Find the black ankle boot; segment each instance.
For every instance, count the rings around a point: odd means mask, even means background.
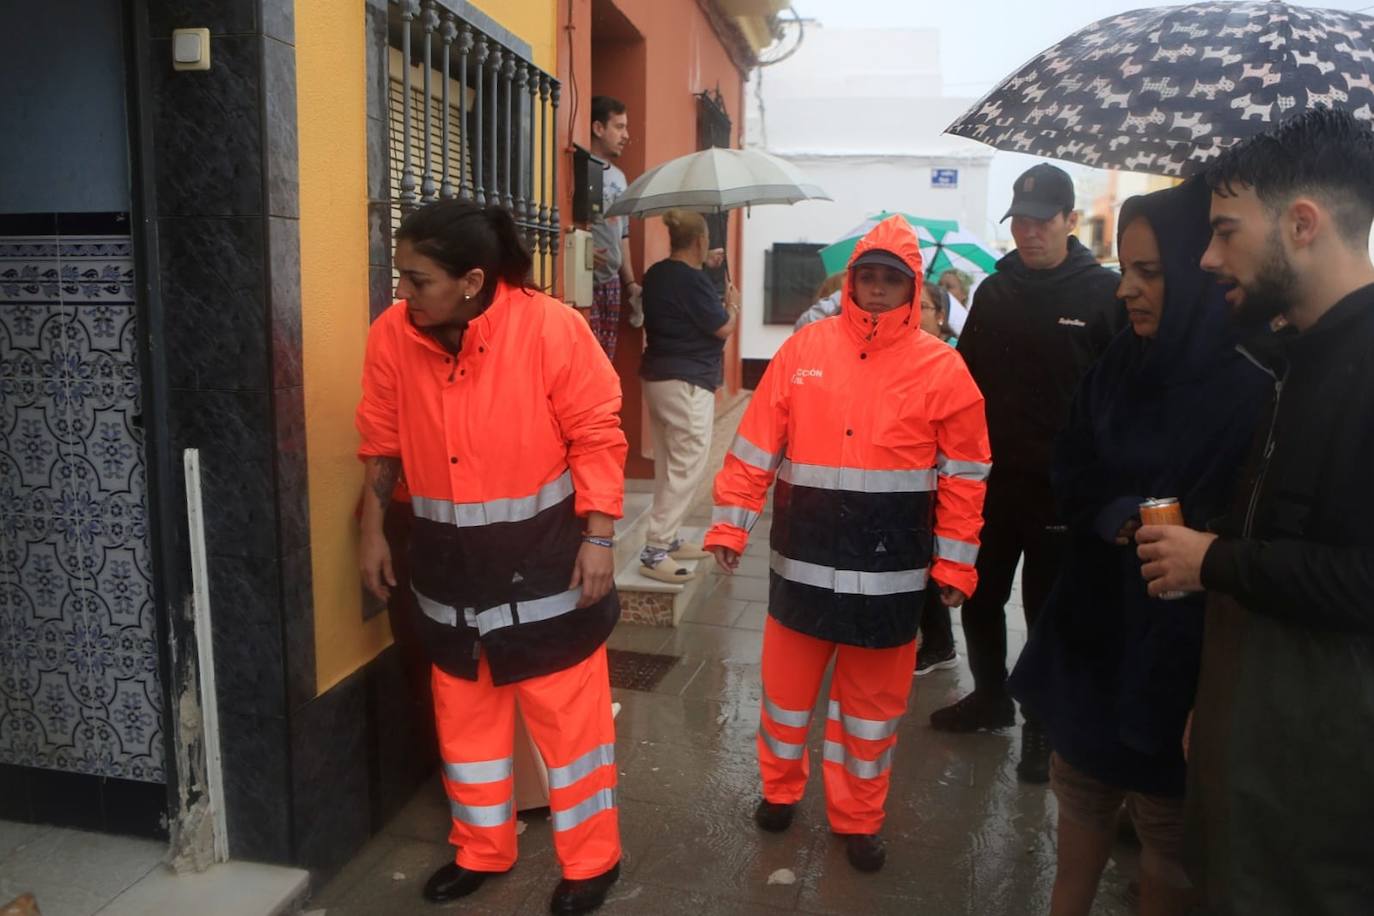
[[[879,834],[850,834],[845,836],[847,858],[855,869],[864,872],[876,872],[884,866],[886,854],[884,842]]]
[[[476,891],[488,877],[504,874],[506,872],[487,872],[470,870],[451,861],[438,869],[428,880],[423,890],[423,896],[428,901],[436,903],[446,902],[462,898]]]
[[[577,914],[594,910],[602,905],[611,886],[618,880],[621,865],[618,863],[608,871],[588,879],[564,879],[560,881],[551,900],[550,911],[555,914]]]
[[[762,799],[756,808],[754,814],[754,820],[759,827],[768,832],[781,832],[786,830],[792,822],[796,805],[775,803]]]

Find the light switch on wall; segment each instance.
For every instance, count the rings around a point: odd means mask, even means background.
[[[210,69],[210,33],[208,28],[195,28],[191,29],[177,29],[172,32],[173,69],[180,71]]]

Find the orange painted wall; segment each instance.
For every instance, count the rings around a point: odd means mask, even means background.
[[[732,122],[734,143],[741,146],[744,82],[696,0],[572,0],[572,60],[569,56],[568,10],[560,3],[559,77],[563,84],[561,119],[567,137],[585,147],[590,141],[590,100],[594,94],[611,95],[624,101],[629,109],[631,141],[618,164],[632,181],[649,167],[697,149],[697,92],[720,89]],[[626,474],[638,478],[652,478],[654,464],[641,455],[648,438],[638,372],[643,342],[643,333],[623,322],[615,365],[623,381],[625,399],[622,417],[631,445]],[[631,247],[636,276],[669,253],[667,234],[659,219],[632,220]],[[742,214],[731,214],[728,254],[736,285],[740,285]],[[726,381],[723,394],[740,390],[740,367],[737,338],[732,338],[726,350]],[[565,225],[571,220],[571,156],[565,153],[559,181]],[[571,81],[577,79],[577,111],[573,112]]]

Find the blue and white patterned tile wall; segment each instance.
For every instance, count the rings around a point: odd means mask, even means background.
[[[152,596],[131,241],[124,214],[58,214],[0,219],[0,277],[0,609],[0,762],[150,782],[165,782],[158,644]]]

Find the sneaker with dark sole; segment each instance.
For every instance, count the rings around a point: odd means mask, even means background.
[[[790,827],[795,813],[795,804],[788,804],[772,803],[765,799],[761,799],[753,814],[756,824],[765,831],[776,833],[785,831]]]
[[[974,692],[953,704],[935,711],[930,716],[931,727],[937,730],[959,733],[1010,727],[1015,724],[1015,705],[1012,699],[1004,694],[987,696]]]
[[[884,841],[880,835],[850,834],[845,836],[846,854],[849,862],[857,870],[863,872],[877,872],[884,866],[886,854]]]
[[[465,897],[476,891],[488,878],[506,874],[506,872],[487,872],[471,870],[459,865],[454,862],[450,862],[436,870],[426,883],[423,890],[423,899],[435,903],[444,903]]]
[[[617,862],[611,869],[599,875],[586,879],[562,879],[557,886],[550,902],[550,912],[557,914],[576,914],[589,912],[598,908],[603,904],[610,888],[618,880],[621,863]]]
[[[932,652],[919,651],[915,673],[915,677],[923,677],[936,671],[953,669],[958,667],[958,655],[952,647],[945,656],[939,656]]]
[[[1017,775],[1020,781],[1030,784],[1041,785],[1049,782],[1049,773],[1051,748],[1048,735],[1040,725],[1027,719],[1022,731],[1021,755],[1016,768]]]

